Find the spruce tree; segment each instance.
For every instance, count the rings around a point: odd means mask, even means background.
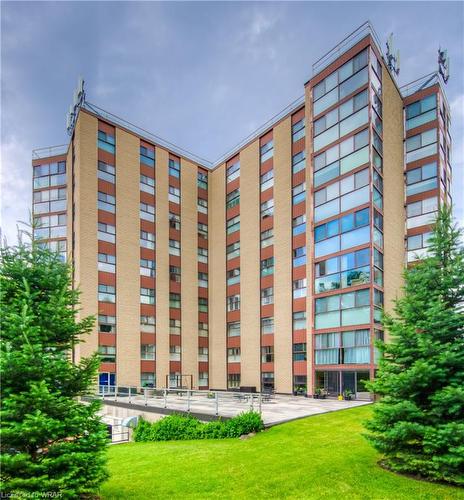
[[[395,301],[394,314],[384,316],[383,324],[390,337],[388,343],[378,345],[383,354],[375,380],[370,385],[370,389],[381,398],[373,407],[373,419],[366,423],[368,440],[384,455],[383,463],[392,470],[402,473],[418,475],[431,480],[464,485],[464,250],[462,246],[462,232],[453,222],[450,208],[444,207],[439,213],[430,240],[429,256],[404,272],[404,294]]]
[[[1,492],[15,496],[54,493],[63,498],[94,498],[102,481],[108,476],[105,467],[106,457],[107,433],[97,414],[99,403],[83,404],[77,399],[94,386],[99,363],[97,355],[81,360],[78,365],[71,362],[72,349],[92,328],[94,318],[89,317],[77,322],[76,316],[79,303],[79,292],[71,288],[71,271],[69,266],[61,261],[58,255],[42,248],[37,244],[28,245],[21,243],[17,246],[0,248],[0,295],[2,339],[0,361],[2,378],[1,415]]]

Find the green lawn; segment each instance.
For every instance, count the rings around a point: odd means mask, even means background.
[[[352,409],[311,417],[274,427],[250,439],[242,441],[238,439],[152,443],[134,443],[112,446],[109,451],[109,466],[111,478],[102,489],[102,499],[132,498],[143,499],[199,498],[272,499],[287,498],[304,499],[336,498],[340,500],[363,499],[369,500],[380,499],[464,499],[464,490],[410,479],[385,471],[377,466],[378,455],[362,437],[362,421],[369,417],[371,410],[370,406]]]

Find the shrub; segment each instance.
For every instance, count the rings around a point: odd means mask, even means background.
[[[255,412],[244,412],[235,417],[228,420],[222,420],[220,419],[206,423],[200,422],[196,417],[176,414],[165,417],[153,423],[141,419],[134,431],[134,440],[139,442],[146,441],[192,440],[193,439],[218,439],[238,437],[244,434],[260,431],[264,429],[264,425],[260,415]]]

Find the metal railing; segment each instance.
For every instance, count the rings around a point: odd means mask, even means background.
[[[60,145],[40,148],[32,150],[32,158],[33,160],[63,155],[67,154],[68,150],[69,144]]]
[[[360,41],[370,34],[380,53],[383,54],[380,41],[370,21],[366,21],[325,54],[313,64],[312,68],[313,72],[313,77],[319,73]]]
[[[269,393],[257,393],[222,391],[196,390],[181,388],[166,388],[160,389],[144,387],[108,385],[100,385],[96,394],[88,395],[92,397],[97,397],[103,400],[148,407],[155,407],[189,413],[193,411],[202,414],[233,416],[239,411],[257,411],[262,414],[262,404],[271,401],[273,395]]]

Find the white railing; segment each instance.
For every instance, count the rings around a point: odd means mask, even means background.
[[[35,149],[32,152],[32,158],[33,160],[52,157],[59,156],[67,154],[69,144],[65,144],[63,145],[53,146]]]
[[[98,397],[102,400],[148,407],[155,407],[190,413],[192,411],[202,414],[233,416],[237,413],[237,409],[244,411],[255,411],[262,412],[262,404],[270,401],[273,396],[269,393],[258,393],[227,391],[194,390],[182,388],[164,388],[160,389],[145,387],[109,385],[99,385],[97,394],[90,395],[90,397]]]

